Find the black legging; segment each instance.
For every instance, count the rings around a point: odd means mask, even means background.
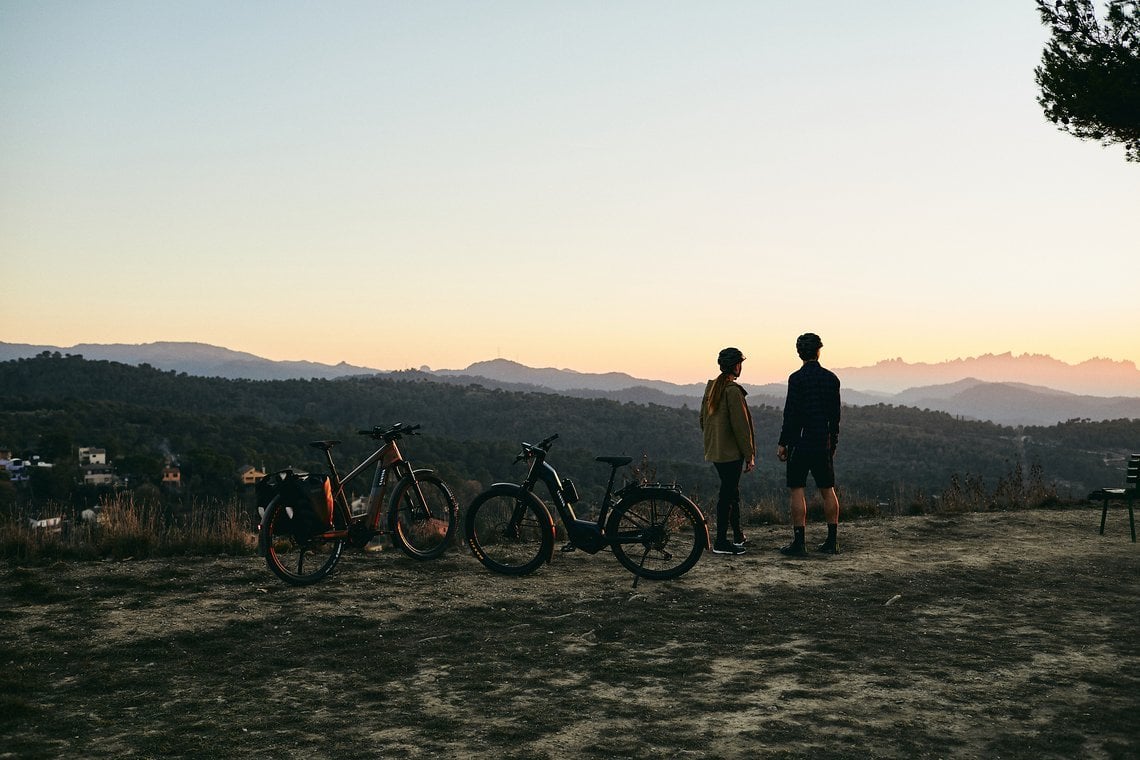
[[[740,507],[739,484],[743,471],[744,459],[725,462],[713,462],[720,480],[720,486],[717,505],[717,542],[727,539],[727,530],[730,526],[734,532],[734,537],[741,535],[740,520]]]

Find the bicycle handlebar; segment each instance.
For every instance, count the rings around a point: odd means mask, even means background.
[[[559,434],[555,433],[537,444],[530,444],[526,442],[522,442],[522,452],[516,456],[515,462],[523,461],[535,455],[536,450],[541,450],[544,452],[548,452],[553,442],[559,438]]]
[[[395,440],[405,435],[420,435],[416,432],[420,429],[422,425],[417,424],[405,427],[402,422],[397,422],[386,430],[379,426],[375,426],[370,430],[358,430],[357,433],[361,435],[366,435],[378,440]]]

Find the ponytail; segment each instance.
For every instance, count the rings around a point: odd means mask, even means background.
[[[727,385],[731,383],[735,378],[732,373],[727,371],[722,373],[716,378],[708,395],[708,414],[711,415],[715,413]]]

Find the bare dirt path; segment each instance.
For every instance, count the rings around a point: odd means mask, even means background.
[[[255,557],[57,564],[0,570],[0,757],[567,757],[1136,758],[1140,747],[1140,546],[1129,541],[1126,515],[1110,514],[1107,535],[1098,536],[1099,512],[1076,510],[953,515],[859,521],[842,525],[842,555],[789,561],[776,554],[787,529],[756,528],[748,555],[731,559],[709,554],[680,580],[637,586],[610,555],[561,554],[530,578],[493,576],[460,548],[438,561],[418,564],[394,551],[348,555],[333,576],[315,587],[294,590],[278,582]]]

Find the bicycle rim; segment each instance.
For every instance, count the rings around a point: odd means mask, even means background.
[[[434,476],[417,476],[417,482],[408,477],[401,481],[390,504],[390,528],[396,544],[408,555],[417,559],[431,559],[440,556],[447,548],[454,534],[457,516],[457,505],[453,495],[444,483]]]
[[[531,573],[550,557],[553,545],[553,524],[548,512],[533,495],[519,489],[508,491],[491,491],[478,496],[468,511],[465,527],[468,543],[474,555],[490,570],[507,575],[523,575]]]
[[[339,560],[343,549],[343,539],[330,540],[318,536],[310,538],[299,537],[294,534],[291,528],[292,509],[283,502],[277,501],[268,508],[262,527],[261,541],[264,548],[267,565],[272,572],[284,581],[292,585],[303,586],[319,581],[331,573]]]
[[[613,551],[619,562],[633,573],[648,579],[668,579],[677,577],[688,571],[699,560],[707,542],[706,530],[699,514],[680,494],[663,491],[636,495],[616,508],[607,525],[607,533],[613,541]]]

